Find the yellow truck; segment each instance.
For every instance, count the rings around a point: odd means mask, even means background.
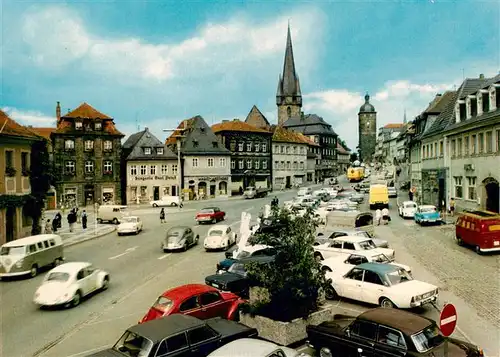
[[[389,196],[388,189],[387,185],[379,184],[371,184],[369,192],[369,201],[370,209],[385,208],[389,208]]]
[[[350,167],[347,171],[347,177],[350,182],[359,182],[363,180],[364,178],[364,168],[362,167]]]

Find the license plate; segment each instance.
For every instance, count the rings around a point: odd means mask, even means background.
[[[493,225],[489,227],[489,231],[500,231],[500,225]]]
[[[494,246],[500,246],[500,241],[494,241]]]

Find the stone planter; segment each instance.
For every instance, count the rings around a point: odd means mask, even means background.
[[[250,327],[257,329],[260,337],[281,345],[287,346],[303,340],[307,338],[306,326],[310,324],[319,324],[326,321],[333,320],[334,313],[339,313],[335,311],[334,307],[330,306],[331,307],[323,307],[318,311],[314,312],[306,319],[299,318],[289,322],[276,321],[262,316],[257,315],[253,317],[251,315],[240,313],[240,322]]]

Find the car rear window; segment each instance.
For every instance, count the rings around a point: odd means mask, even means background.
[[[213,214],[214,212],[214,210],[212,209],[203,209],[199,212],[202,214]]]

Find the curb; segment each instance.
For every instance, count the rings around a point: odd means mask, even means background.
[[[116,227],[109,227],[110,229],[103,230],[103,232],[95,235],[71,242],[65,243],[63,245],[64,247],[68,247],[76,245],[84,242],[103,237],[104,236],[113,233],[115,230],[116,232]]]

